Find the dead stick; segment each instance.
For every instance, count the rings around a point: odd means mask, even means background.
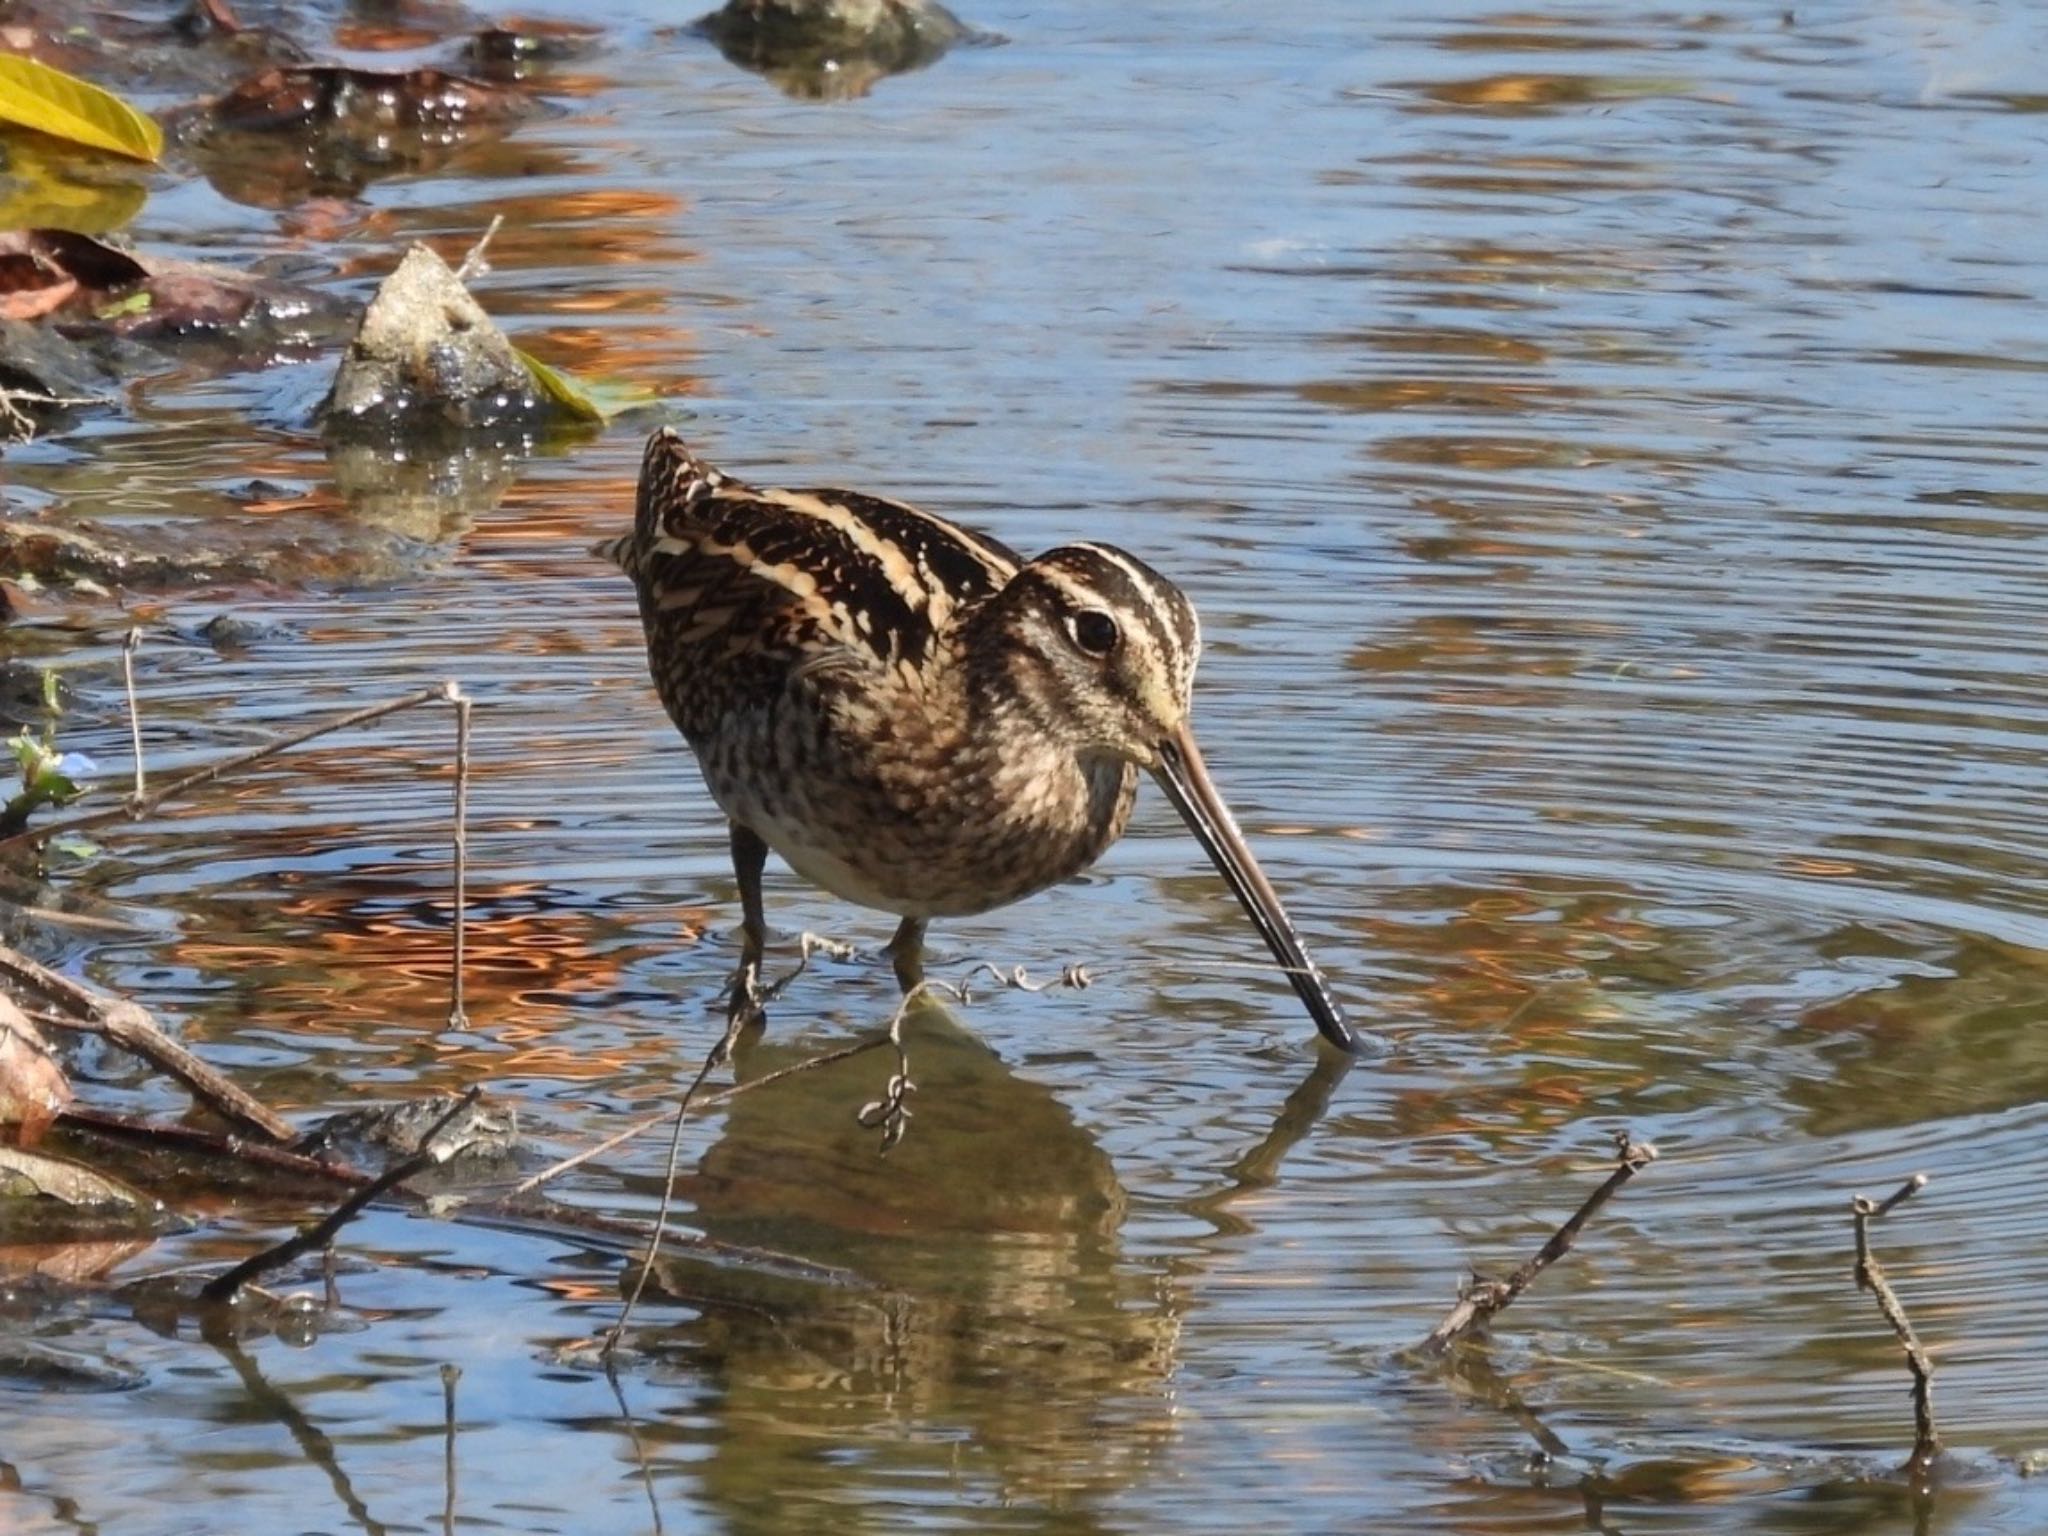
[[[658,1499],[653,1469],[635,1419],[625,1397],[623,1385],[618,1376],[615,1361],[607,1357],[605,1363],[605,1373],[621,1415],[622,1422],[634,1452],[649,1505],[652,1536],[664,1536],[665,1529]]]
[[[89,830],[123,820],[135,820],[153,811],[165,801],[325,735],[369,723],[395,713],[424,704],[445,701],[445,690],[438,686],[336,717],[228,756],[178,778],[147,795],[110,807],[0,837],[0,851],[21,842],[40,841],[54,836]]]
[[[440,1368],[444,1397],[445,1438],[444,1447],[444,1502],[442,1514],[443,1536],[453,1536],[456,1522],[457,1474],[456,1447],[457,1424],[456,1403],[456,1388],[462,1374],[461,1366],[445,1362]]]
[[[1483,1279],[1475,1274],[1464,1288],[1459,1300],[1425,1339],[1411,1349],[1411,1355],[1438,1357],[1461,1338],[1484,1325],[1509,1306],[1546,1268],[1570,1251],[1585,1224],[1625,1183],[1658,1155],[1653,1145],[1633,1142],[1625,1130],[1615,1134],[1619,1163],[1606,1179],[1554,1233],[1547,1242],[1504,1281]]]
[[[1856,1252],[1855,1279],[1859,1288],[1873,1292],[1905,1355],[1912,1378],[1911,1394],[1915,1420],[1915,1442],[1906,1470],[1915,1475],[1923,1474],[1942,1450],[1932,1407],[1932,1365],[1869,1243],[1869,1222],[1884,1216],[1927,1186],[1927,1175],[1917,1173],[1881,1203],[1860,1195],[1851,1200]]]
[[[139,709],[135,684],[134,660],[143,638],[140,627],[131,627],[124,638],[122,652],[124,687],[128,712],[133,758],[133,788],[130,801],[138,805],[144,800],[146,792],[145,768]]]
[[[671,1211],[682,1136],[688,1110],[710,1072],[728,1060],[737,1041],[757,1006],[749,982],[745,992],[736,991],[723,1036],[708,1052],[677,1107],[665,1162],[661,1196],[646,1255],[616,1323],[607,1331],[601,1353],[609,1368],[655,1265]],[[909,1115],[902,1101],[913,1088],[900,1029],[914,1004],[942,990],[959,997],[959,988],[924,979],[908,989],[875,1045],[888,1044],[898,1052],[898,1067],[882,1099],[864,1107],[857,1116],[862,1125],[880,1125],[885,1129],[881,1150],[885,1153],[900,1140]],[[865,1043],[842,1053],[850,1056],[872,1047]],[[739,1092],[737,1085],[720,1096],[728,1099]],[[763,1077],[753,1087],[772,1079]]]
[[[107,995],[53,971],[14,950],[0,946],[0,973],[50,1006],[34,1015],[54,1027],[102,1035],[185,1085],[202,1103],[233,1125],[273,1143],[288,1143],[297,1137],[292,1125],[163,1031],[146,1009],[130,1000]]]
[[[698,1106],[701,1110],[712,1109],[744,1094],[784,1079],[855,1057],[892,1043],[888,1032],[884,1032],[859,1042],[827,1052],[705,1096]],[[519,1197],[571,1170],[669,1122],[674,1111],[666,1110],[638,1121],[595,1144],[528,1177],[508,1192],[507,1199]]]
[[[662,1188],[647,1253],[614,1325],[607,1330],[601,1352],[608,1368],[624,1338],[625,1329],[651,1275],[672,1208],[675,1175],[687,1112],[710,1073],[727,1060],[755,1008],[750,972],[743,972],[744,988],[736,988],[723,1033],[704,1058],[674,1111],[674,1128],[669,1142]]]
[[[213,1303],[228,1302],[245,1283],[325,1244],[375,1198],[415,1175],[446,1160],[450,1153],[437,1147],[437,1138],[458,1115],[472,1107],[482,1090],[472,1086],[436,1120],[421,1142],[420,1151],[396,1162],[366,1185],[356,1191],[319,1222],[242,1261],[201,1288],[200,1300]]]
[[[467,821],[470,766],[470,739],[472,700],[461,693],[459,685],[451,680],[446,686],[446,696],[457,712],[453,854],[454,868],[454,902],[451,1000],[448,1021],[450,1028],[467,1029],[469,1024],[465,1003]]]
[[[179,1153],[187,1157],[196,1154],[219,1158],[262,1171],[351,1188],[369,1184],[374,1176],[350,1164],[306,1156],[268,1143],[227,1136],[190,1125],[152,1121],[105,1109],[74,1104],[60,1113],[57,1125],[78,1134]]]
[[[711,1110],[744,1094],[784,1079],[840,1062],[886,1046],[902,1049],[899,1029],[916,998],[933,993],[944,993],[965,1002],[966,984],[928,981],[920,983],[907,994],[882,1032],[854,1044],[829,1051],[707,1095],[697,1107]],[[647,1117],[528,1177],[510,1191],[507,1198],[516,1198],[670,1121],[670,1110]],[[797,971],[769,990],[773,995],[798,974],[813,949],[825,948],[826,942],[805,934],[806,946]]]
[[[485,254],[488,246],[504,223],[504,215],[500,213],[494,216],[487,228],[466,254],[454,273],[459,282],[466,285],[472,278],[482,275],[488,271]]]

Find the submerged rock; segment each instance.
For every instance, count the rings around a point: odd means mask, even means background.
[[[725,7],[696,23],[730,62],[770,79],[790,95],[810,99],[842,99],[863,95],[884,75],[922,69],[955,45],[978,35],[936,0],[729,0]]]
[[[338,1155],[354,1163],[375,1167],[422,1152],[428,1137],[457,1101],[451,1095],[433,1095],[425,1098],[344,1111],[324,1119],[295,1145],[294,1150],[313,1157]],[[514,1167],[519,1141],[515,1108],[507,1102],[481,1099],[460,1112],[435,1138],[447,1155],[444,1162],[411,1180],[417,1188],[444,1187],[502,1175]]]
[[[37,323],[0,317],[0,439],[29,436],[77,407],[72,402],[113,402],[116,373],[109,360]]]
[[[264,207],[290,207],[311,197],[355,197],[380,177],[431,172],[447,163],[463,146],[503,134],[539,109],[539,102],[515,87],[427,68],[382,72],[325,64],[276,66],[247,79],[203,108],[173,116],[170,133],[193,153],[216,188],[237,201]]]
[[[376,528],[324,528],[320,535],[279,539],[275,530],[260,526],[213,530],[154,525],[137,530],[85,522],[67,524],[0,519],[0,566],[16,577],[31,576],[40,586],[103,595],[113,589],[156,589],[265,582],[284,585],[369,586],[410,577],[435,556],[438,546]]]

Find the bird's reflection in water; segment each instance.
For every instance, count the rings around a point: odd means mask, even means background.
[[[1016,1073],[936,1004],[915,1009],[904,1032],[917,1089],[909,1135],[886,1158],[853,1113],[891,1071],[887,1053],[872,1053],[784,1081],[735,1101],[719,1138],[678,1189],[708,1237],[848,1269],[874,1284],[872,1291],[776,1281],[742,1305],[709,1305],[669,1339],[684,1364],[718,1383],[720,1428],[708,1464],[697,1467],[705,1496],[737,1515],[756,1509],[768,1526],[806,1499],[847,1500],[850,1466],[865,1497],[887,1502],[934,1475],[979,1484],[998,1496],[1048,1502],[1069,1511],[1136,1481],[1173,1435],[1172,1367],[1190,1276],[1134,1264],[1119,1243],[1128,1200],[1108,1157],[1051,1090]],[[1326,1059],[1231,1183],[1261,1178],[1319,1115],[1343,1066]],[[736,1069],[744,1082],[803,1059],[806,1048],[771,1036],[742,1046]],[[703,1299],[710,1279],[680,1256],[657,1268],[655,1286],[673,1299]],[[821,1463],[818,1446],[862,1447]]]

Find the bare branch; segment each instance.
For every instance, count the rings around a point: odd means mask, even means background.
[[[782,1080],[867,1053],[892,1043],[887,1030],[859,1042],[815,1056],[705,1096],[698,1107],[702,1110],[718,1107],[740,1096]],[[525,1179],[508,1192],[507,1199],[516,1198],[670,1121],[673,1111],[664,1110],[631,1125]]]
[[[322,736],[369,723],[395,713],[424,704],[446,701],[445,690],[438,686],[335,717],[228,756],[178,778],[143,797],[129,799],[120,805],[82,814],[0,837],[0,851],[21,842],[39,842],[54,836],[85,831],[123,820],[135,820],[153,811],[164,802]]]
[[[449,1027],[465,1030],[469,1025],[465,1004],[467,826],[470,765],[470,740],[472,700],[461,692],[458,682],[447,682],[444,696],[457,710],[453,857],[454,865],[452,978]]]
[[[462,1374],[461,1366],[446,1362],[439,1368],[443,1387],[445,1432],[444,1449],[444,1500],[442,1516],[443,1536],[453,1536],[456,1522],[457,1473],[456,1450],[457,1423],[456,1402],[456,1388]]]
[[[1918,1172],[1880,1203],[1858,1194],[1851,1203],[1856,1253],[1855,1278],[1859,1289],[1871,1291],[1903,1350],[1912,1379],[1911,1393],[1915,1422],[1914,1448],[1904,1470],[1917,1481],[1923,1479],[1942,1448],[1932,1408],[1932,1365],[1870,1244],[1868,1227],[1926,1187],[1927,1175]]]
[[[36,389],[0,386],[0,419],[24,442],[34,440],[38,427],[36,420],[22,407],[53,408],[67,408],[116,403],[114,396],[78,396],[60,395]]]
[[[606,1333],[600,1354],[609,1367],[622,1341],[628,1323],[651,1274],[666,1229],[673,1202],[673,1189],[684,1125],[691,1104],[711,1072],[728,1059],[746,1023],[755,1012],[750,988],[736,989],[723,1034],[706,1055],[673,1113],[673,1127],[667,1152],[660,1199],[646,1255],[614,1325]]]
[[[903,1140],[911,1114],[906,1102],[908,1095],[917,1089],[910,1076],[907,1052],[900,1031],[910,1010],[917,1001],[941,989],[961,996],[961,990],[927,980],[918,982],[908,990],[887,1025],[884,1037],[897,1053],[897,1068],[886,1083],[883,1097],[863,1105],[856,1113],[856,1119],[863,1127],[882,1130],[880,1152],[885,1155]]]
[[[422,1139],[419,1151],[395,1162],[380,1175],[356,1191],[319,1222],[242,1261],[201,1288],[200,1298],[214,1304],[231,1300],[243,1285],[307,1252],[325,1246],[341,1228],[379,1195],[421,1172],[445,1161],[459,1149],[459,1144],[444,1145],[438,1140],[448,1125],[474,1105],[482,1090],[472,1086],[441,1115]]]
[[[293,1126],[163,1031],[146,1009],[130,1000],[108,995],[53,971],[17,951],[0,946],[0,975],[49,1006],[34,1015],[39,1021],[58,1028],[101,1035],[184,1084],[204,1104],[234,1127],[280,1145],[296,1138]]]
[[[664,1536],[665,1528],[658,1499],[653,1469],[635,1419],[628,1404],[612,1358],[606,1357],[605,1374],[620,1412],[622,1422],[631,1443],[649,1506],[652,1536]]]
[[[68,1130],[103,1139],[173,1152],[189,1159],[193,1155],[216,1158],[268,1173],[351,1188],[371,1183],[373,1176],[350,1164],[307,1155],[268,1142],[228,1136],[187,1124],[155,1122],[106,1109],[73,1104],[60,1115],[59,1124]]]
[[[1407,1351],[1414,1356],[1438,1357],[1465,1336],[1486,1326],[1494,1316],[1508,1307],[1544,1270],[1571,1250],[1584,1226],[1619,1189],[1658,1156],[1651,1144],[1634,1142],[1625,1130],[1616,1133],[1617,1166],[1537,1252],[1519,1266],[1505,1281],[1485,1279],[1475,1274],[1464,1288],[1458,1301],[1425,1339]]]
[[[501,213],[494,215],[484,232],[472,246],[456,269],[455,276],[459,282],[466,284],[473,278],[487,273],[489,269],[486,257],[487,248],[505,221],[505,216]]]
[[[135,684],[134,660],[143,638],[140,627],[131,627],[124,638],[122,649],[123,676],[130,730],[133,759],[133,786],[131,804],[140,806],[146,794],[146,778],[139,709]]]

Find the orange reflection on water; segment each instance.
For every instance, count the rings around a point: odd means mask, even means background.
[[[351,885],[293,892],[264,909],[265,934],[229,934],[222,924],[172,944],[170,954],[203,974],[229,978],[245,995],[243,1012],[266,1016],[292,1032],[358,1038],[365,1024],[439,1030],[446,1025],[452,978],[452,911],[446,898],[437,896],[372,908],[368,890]],[[465,936],[464,988],[467,1010],[474,1024],[492,1029],[492,1051],[478,1056],[478,1065],[503,1072],[506,1044],[521,1046],[521,1061],[550,1063],[550,1074],[582,1079],[596,1074],[596,1058],[585,1050],[573,1056],[549,1053],[547,1023],[577,1003],[616,986],[629,955],[595,945],[591,915],[547,905],[553,898],[540,886],[517,883],[472,890]],[[689,944],[701,930],[701,914],[686,914],[674,942]]]

